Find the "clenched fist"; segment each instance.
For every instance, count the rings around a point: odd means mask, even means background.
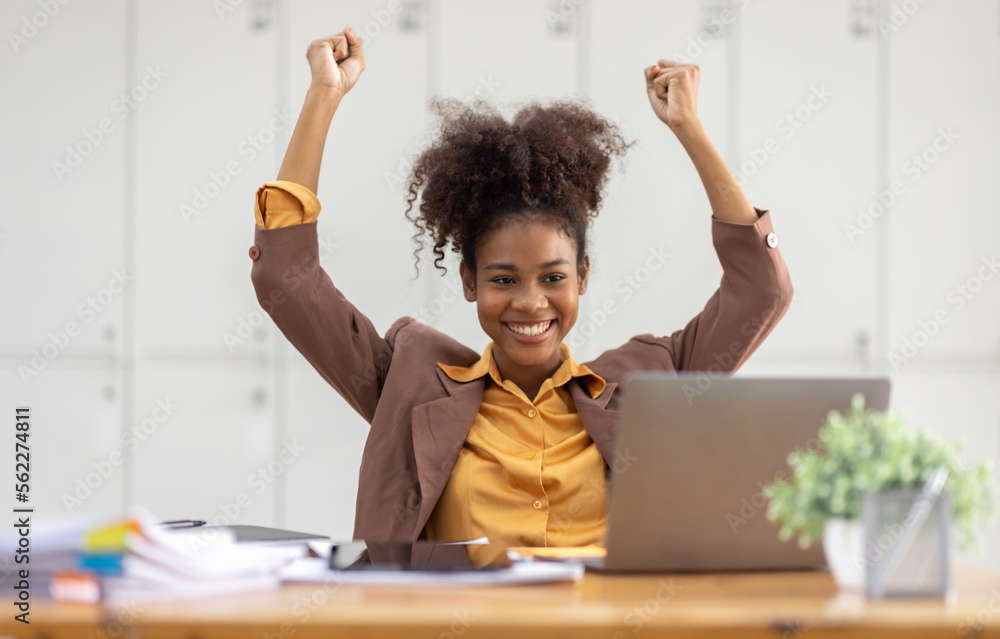
[[[342,32],[311,42],[306,53],[311,69],[313,87],[333,90],[342,97],[354,86],[365,67],[362,40],[347,26]]]
[[[700,74],[700,68],[696,65],[660,59],[657,64],[645,69],[647,91],[650,103],[657,116],[676,134],[688,124],[697,122],[697,93]]]

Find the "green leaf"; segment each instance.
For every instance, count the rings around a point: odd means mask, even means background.
[[[989,524],[994,513],[995,493],[991,480],[992,462],[989,458],[973,466],[959,459],[957,442],[945,442],[928,431],[915,431],[904,424],[900,416],[864,408],[864,395],[854,394],[850,410],[843,413],[831,411],[818,434],[820,448],[814,451],[799,449],[786,456],[792,473],[789,481],[779,480],[765,488],[764,494],[769,500],[767,518],[781,524],[779,536],[785,541],[796,535],[800,545],[808,546],[821,536],[826,520],[833,515],[860,518],[862,498],[866,492],[894,489],[920,489],[940,466],[945,465],[951,470],[945,489],[950,494],[959,546],[964,549],[976,543],[975,531]]]

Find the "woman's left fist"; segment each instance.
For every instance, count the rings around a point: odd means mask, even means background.
[[[700,68],[696,65],[660,59],[657,64],[645,69],[647,91],[650,103],[657,116],[675,133],[687,125],[697,121],[697,92],[700,74]]]

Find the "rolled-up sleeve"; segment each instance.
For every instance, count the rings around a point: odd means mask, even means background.
[[[257,227],[264,229],[273,229],[317,221],[321,207],[317,197],[310,189],[294,182],[286,181],[274,181],[266,183],[257,189],[255,200],[255,215]]]
[[[712,219],[713,244],[723,269],[721,284],[701,311],[682,329],[673,333],[669,339],[677,370],[711,370],[734,371],[741,366],[773,330],[790,306],[794,290],[786,264],[781,254],[769,211],[754,208],[759,218],[754,224],[741,224]]]
[[[709,299],[702,310],[689,321],[684,328],[662,337],[648,334],[633,336],[632,341],[659,346],[669,352],[669,363],[643,353],[639,368],[658,370],[735,372],[760,346],[789,308],[794,291],[787,266],[781,254],[769,211],[755,208],[758,218],[754,224],[743,224],[712,219],[712,236],[715,249],[723,270],[720,286]]]
[[[393,351],[395,334],[401,324],[397,321],[382,338],[367,316],[346,299],[320,264],[319,241],[315,219],[307,223],[309,212],[320,210],[315,195],[304,187],[290,183],[267,183],[257,191],[257,223],[250,255],[252,261],[251,278],[259,302],[288,340],[338,393],[370,423],[374,416]],[[285,226],[269,228],[274,220],[268,207],[277,201],[290,202],[291,197],[303,204],[297,221],[289,214]],[[290,213],[296,209],[282,209]]]

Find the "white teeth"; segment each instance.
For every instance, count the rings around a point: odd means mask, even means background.
[[[509,328],[516,333],[527,336],[535,336],[544,333],[549,327],[552,321],[550,320],[546,322],[526,327],[522,326],[516,326],[509,324],[504,324]]]

